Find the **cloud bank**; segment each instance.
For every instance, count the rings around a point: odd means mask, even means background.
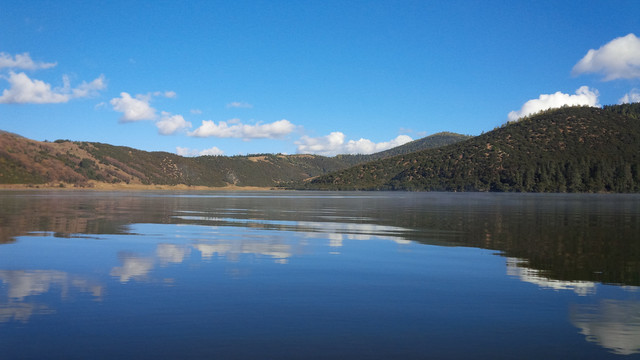
[[[412,141],[412,138],[406,135],[400,135],[389,141],[385,142],[375,143],[367,139],[362,138],[356,141],[350,140],[345,142],[346,135],[341,132],[333,132],[326,136],[313,138],[306,136],[301,137],[296,143],[298,153],[309,154],[314,154],[326,156],[332,156],[340,154],[369,154],[382,151],[405,144],[406,143]]]
[[[533,99],[526,102],[519,111],[511,111],[508,115],[508,119],[511,121],[515,121],[522,117],[537,113],[538,112],[544,110],[561,107],[565,105],[572,106],[576,105],[599,106],[598,100],[599,94],[597,90],[590,90],[587,86],[583,86],[576,90],[575,95],[566,94],[559,91],[553,94],[541,94],[538,99]]]
[[[52,88],[51,84],[36,79],[32,79],[23,72],[18,73],[10,72],[8,77],[3,77],[9,82],[10,88],[3,91],[0,97],[0,103],[15,104],[40,104],[65,103],[73,99],[91,97],[97,95],[98,92],[106,87],[104,74],[89,83],[84,82],[75,88],[71,88],[69,80],[67,76],[63,76],[63,87]]]
[[[227,121],[221,121],[217,124],[211,120],[203,120],[201,126],[192,132],[188,133],[190,136],[201,137],[233,138],[252,139],[275,138],[281,138],[295,130],[295,125],[285,119],[280,120],[272,123],[251,125],[243,124],[237,119]]]
[[[0,51],[0,68],[7,68],[29,70],[47,69],[54,67],[58,64],[54,63],[34,62],[31,58],[28,52],[21,54],[17,54],[14,56]]]
[[[598,50],[592,49],[574,66],[572,73],[578,75],[588,73],[599,73],[604,76],[603,81],[609,81],[619,79],[625,79],[640,78],[640,39],[636,37],[633,32],[623,37],[619,37],[602,46]]]

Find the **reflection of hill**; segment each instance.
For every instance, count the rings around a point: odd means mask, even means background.
[[[12,242],[14,237],[25,235],[35,232],[48,232],[60,237],[65,237],[74,234],[121,234],[126,232],[126,226],[132,223],[157,222],[164,222],[169,216],[165,215],[166,201],[176,201],[170,197],[158,202],[149,197],[129,196],[125,194],[74,191],[73,193],[50,192],[35,192],[29,191],[10,196],[3,196],[0,206],[0,244]]]
[[[626,301],[606,300],[596,305],[577,305],[572,308],[570,314],[570,318],[573,325],[581,329],[581,333],[586,336],[587,340],[598,344],[604,347],[612,350],[615,354],[627,355],[640,353],[640,303],[635,301]]]
[[[410,240],[435,245],[476,247],[501,251],[505,256],[527,260],[527,268],[539,271],[539,276],[564,281],[582,280],[640,286],[640,211],[638,195],[486,194],[395,193],[391,196],[380,193],[367,194],[274,192],[269,194],[237,193],[191,193],[181,194],[75,192],[54,192],[34,191],[3,195],[0,205],[0,243],[10,242],[15,237],[41,230],[66,237],[75,234],[119,234],[131,232],[129,225],[140,223],[156,224],[171,223],[211,226],[249,227],[259,229],[304,232],[331,240],[334,247],[349,239],[367,239],[372,236],[400,241]],[[178,261],[185,249],[158,249],[162,265]],[[241,253],[245,250],[237,249],[210,252]],[[229,244],[211,244],[222,247],[239,245],[230,240]],[[288,253],[285,248],[276,253]]]
[[[460,194],[460,198],[448,197],[449,201],[440,200],[435,196],[432,205],[413,211],[389,208],[381,218],[391,217],[387,221],[397,226],[427,230],[428,237],[417,235],[412,239],[430,244],[470,246],[501,251],[506,256],[527,260],[527,267],[541,271],[541,275],[552,279],[572,281],[579,280],[640,286],[640,216],[639,197],[635,195],[610,196],[590,195],[577,196],[554,194],[549,195],[509,194]],[[404,206],[412,207],[412,202],[425,201],[408,199]]]

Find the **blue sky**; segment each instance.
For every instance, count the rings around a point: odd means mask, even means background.
[[[0,129],[38,140],[66,139],[102,142],[148,150],[185,154],[314,153],[327,155],[377,151],[444,130],[477,136],[507,121],[547,107],[569,103],[601,105],[640,100],[640,1],[344,1],[0,1]]]

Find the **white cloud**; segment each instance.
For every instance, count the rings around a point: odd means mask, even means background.
[[[96,95],[98,91],[106,88],[104,74],[89,83],[84,82],[75,88],[71,88],[69,79],[66,75],[63,78],[64,87],[52,89],[51,85],[40,80],[34,79],[30,79],[24,72],[18,73],[10,72],[8,78],[6,78],[10,85],[10,89],[5,89],[0,97],[0,103],[10,103],[21,104],[30,103],[35,104],[58,103],[65,103],[72,99],[89,97]]]
[[[190,136],[203,137],[234,138],[250,139],[267,138],[280,138],[294,131],[295,127],[292,123],[285,119],[266,124],[261,124],[251,125],[243,124],[236,119],[227,122],[221,121],[217,124],[211,120],[203,120],[201,126],[194,131],[189,133]]]
[[[214,146],[214,147],[200,151],[199,154],[199,155],[218,156],[223,155],[224,152],[218,148]]]
[[[181,156],[206,156],[204,155],[213,156],[220,156],[224,154],[224,152],[218,148],[214,146],[214,147],[207,149],[201,151],[196,149],[191,149],[183,147],[176,147],[176,153]]]
[[[155,124],[158,128],[159,133],[163,135],[170,135],[175,133],[183,129],[189,128],[193,125],[184,119],[182,115],[172,115],[167,112],[162,112],[162,118]]]
[[[582,86],[577,90],[575,95],[571,95],[560,92],[559,91],[553,94],[541,94],[538,99],[533,99],[526,102],[519,111],[512,111],[508,114],[508,118],[510,121],[514,121],[522,117],[539,112],[539,111],[554,108],[558,108],[566,105],[571,106],[576,105],[599,106],[598,99],[599,95],[598,91],[594,89],[592,90],[586,86]]]
[[[598,50],[592,49],[575,65],[572,72],[575,75],[586,73],[600,73],[604,75],[603,81],[608,81],[616,79],[623,79],[640,78],[640,39],[636,37],[633,32],[623,37],[619,37],[602,46]]]
[[[192,109],[191,108],[190,113],[196,115],[202,114],[202,110],[198,109]]]
[[[400,135],[389,141],[385,142],[375,143],[367,139],[362,138],[356,141],[352,140],[345,142],[345,135],[341,132],[333,132],[326,136],[314,138],[306,136],[301,137],[296,143],[298,153],[315,154],[327,156],[333,156],[339,154],[369,154],[378,152],[402,145],[413,140],[408,135]]]
[[[160,92],[162,91],[157,91],[153,93],[153,96],[160,97],[171,98],[175,98],[177,97],[177,93],[173,91],[168,91]]]
[[[91,82],[87,83],[83,81],[77,88],[71,90],[74,98],[78,98],[89,97],[97,96],[97,92],[106,88],[106,84],[104,75],[101,76],[95,79]]]
[[[253,108],[253,105],[246,102],[232,102],[228,104],[227,103],[227,108]]]
[[[0,51],[0,68],[12,68],[17,69],[30,70],[45,69],[55,67],[58,63],[54,63],[34,62],[30,57],[29,53],[17,54],[14,56]]]
[[[119,98],[113,98],[110,102],[114,110],[123,113],[122,117],[120,119],[121,122],[131,122],[145,120],[152,120],[156,118],[156,110],[150,106],[151,96],[139,94],[133,99],[127,92],[122,92]]]
[[[632,103],[640,102],[640,91],[637,89],[633,89],[632,91],[626,94],[621,98],[618,101],[619,104]]]

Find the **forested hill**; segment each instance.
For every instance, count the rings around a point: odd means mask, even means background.
[[[508,123],[493,131],[456,144],[375,161],[316,178],[300,187],[315,189],[445,191],[515,191],[540,192],[640,192],[640,103],[600,107],[568,107],[546,111],[531,117]]]
[[[52,142],[41,142],[28,139],[15,134],[0,131],[0,184],[35,184],[87,186],[93,181],[114,184],[179,185],[221,187],[229,185],[269,187],[280,186],[345,168],[368,159],[379,159],[392,154],[410,151],[412,146],[422,149],[451,143],[467,137],[456,134],[437,134],[379,154],[329,157],[310,155],[261,154],[244,156],[216,156],[184,157],[165,152],[147,152],[131,148],[100,143],[59,140]]]

